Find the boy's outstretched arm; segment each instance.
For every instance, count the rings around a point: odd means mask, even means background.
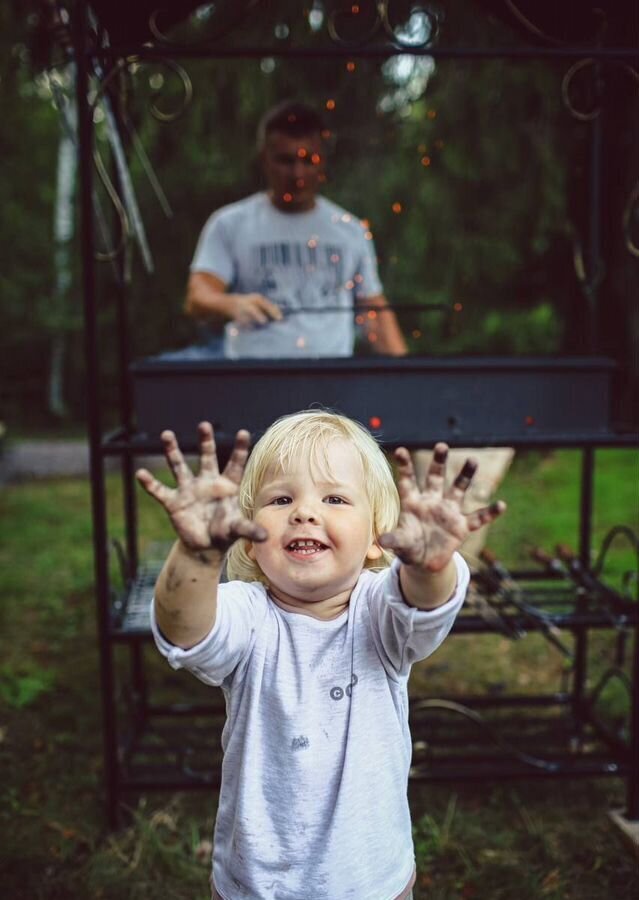
[[[465,493],[477,468],[476,460],[468,459],[450,488],[445,491],[445,479],[448,445],[439,442],[435,447],[423,490],[418,485],[409,451],[399,447],[395,454],[398,467],[398,489],[400,497],[400,516],[396,529],[382,536],[379,542],[383,547],[393,550],[402,562],[399,576],[404,597],[410,605],[423,609],[431,609],[443,604],[453,595],[456,585],[456,568],[453,561],[453,555],[469,533],[494,520],[505,511],[506,505],[501,500],[467,515],[461,511]]]
[[[194,646],[207,635],[215,622],[217,589],[226,550],[239,536],[262,542],[267,536],[264,528],[241,516],[238,503],[239,486],[248,455],[250,435],[245,431],[238,432],[232,453],[223,472],[219,472],[212,426],[205,421],[198,426],[200,453],[200,472],[195,476],[186,463],[173,432],[165,431],[161,436],[167,461],[176,479],[176,488],[170,489],[157,480],[145,469],[138,470],[136,477],[145,490],[166,509],[178,537],[158,577],[155,592],[156,621],[161,632],[172,643],[183,648]]]

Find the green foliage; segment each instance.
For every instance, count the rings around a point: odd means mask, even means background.
[[[431,812],[416,816],[415,837],[418,870],[415,897],[439,900],[477,899],[506,900],[515,896],[527,900],[598,900],[612,896],[630,900],[638,886],[636,865],[630,851],[624,853],[620,845],[610,843],[609,825],[605,817],[593,811],[598,803],[599,789],[593,785],[586,788],[565,783],[550,785],[538,782],[513,788],[499,787],[487,795],[481,788],[469,787],[455,798],[455,816],[451,821],[449,789],[439,787],[417,792],[413,804],[417,810],[426,804]],[[569,807],[576,818],[570,822],[563,813]],[[584,827],[588,828],[589,840],[584,843]]]
[[[550,551],[560,542],[578,546],[581,452],[573,450],[562,450],[551,452],[519,452],[499,491],[499,496],[508,503],[508,514],[491,526],[491,544],[506,554],[502,558],[512,564],[525,565],[530,561],[529,552],[536,544]],[[595,456],[595,488],[592,550],[594,558],[606,534],[614,525],[626,525],[637,532],[639,527],[639,456],[634,450],[610,449],[597,452]],[[614,543],[608,555],[604,574],[619,587],[623,573],[636,569],[636,555],[628,541],[620,540]]]
[[[188,890],[191,897],[203,900],[210,894],[205,888],[204,867],[208,867],[209,854],[198,860],[198,851],[202,844],[198,826],[191,822],[191,828],[185,828],[186,823],[180,813],[180,804],[174,802],[167,807],[148,814],[145,802],[133,813],[133,822],[117,839],[98,849],[87,867],[87,887],[96,895],[99,891],[105,900],[127,897],[131,900],[143,900],[160,892],[167,898],[182,898]]]
[[[41,695],[48,692],[53,688],[54,674],[35,665],[31,664],[26,667],[26,671],[17,671],[7,664],[0,667],[0,699],[15,709],[21,709],[36,701]]]
[[[432,862],[436,857],[446,851],[450,845],[452,828],[456,809],[457,795],[451,794],[441,826],[433,815],[424,814],[413,828],[413,835],[416,855],[420,860],[421,864],[425,866]]]
[[[430,315],[430,327],[413,340],[414,347],[424,347],[432,354],[457,353],[461,354],[528,355],[544,356],[559,351],[561,342],[561,324],[554,308],[546,301],[536,306],[522,309],[495,309],[483,314],[474,309],[467,313],[465,307],[458,313]]]

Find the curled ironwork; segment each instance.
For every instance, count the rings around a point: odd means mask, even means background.
[[[212,8],[210,18],[206,22],[206,35],[200,36],[188,42],[189,46],[197,47],[226,36],[243,22],[248,12],[259,4],[262,0],[232,0],[222,5],[221,11]],[[163,28],[161,21],[163,10],[160,6],[152,12],[149,18],[149,29],[154,38],[158,43],[168,47],[184,45],[184,41],[175,41]]]
[[[595,75],[597,74],[599,65],[593,58],[586,58],[577,61],[570,67],[563,77],[561,87],[561,94],[563,102],[565,106],[573,117],[579,121],[588,122],[597,118],[601,112],[601,106],[597,105],[593,109],[585,111],[579,109],[576,103],[571,96],[571,89],[576,76],[587,69],[592,68]]]
[[[604,538],[598,555],[592,569],[595,576],[599,577],[604,567],[607,555],[613,542],[619,538],[623,538],[630,544],[631,548],[635,551],[637,572],[639,576],[639,536],[629,527],[625,525],[617,525],[610,529]],[[639,184],[637,189],[639,197]]]
[[[639,181],[637,181],[629,196],[623,212],[622,223],[624,238],[624,242],[627,250],[634,258],[639,258],[639,245],[633,237],[632,230],[633,219],[639,219]]]
[[[120,233],[116,244],[112,247],[102,251],[96,250],[95,259],[100,262],[111,262],[118,258],[124,250],[131,231],[129,220],[125,207],[107,171],[99,151],[95,149],[93,153],[93,158],[98,176],[115,211],[120,227]]]
[[[96,252],[95,259],[101,262],[110,262],[119,257],[126,247],[129,236],[135,233],[148,271],[152,270],[153,265],[128,170],[123,157],[119,161],[119,170],[124,196],[120,196],[109,174],[98,149],[94,147],[93,158],[98,176],[113,206],[120,225],[120,232],[116,244],[107,250]],[[98,86],[88,106],[93,113],[100,104],[104,104],[110,129],[116,128],[110,112],[110,100],[108,91],[124,73],[144,63],[137,55],[119,58],[105,75],[97,67]],[[160,59],[153,62],[154,67],[163,66],[178,75],[183,88],[182,97],[177,108],[168,112],[159,108],[155,102],[149,104],[150,111],[155,119],[164,123],[172,122],[180,116],[191,102],[193,94],[192,83],[188,73],[173,59]],[[141,158],[141,163],[166,214],[170,216],[170,208],[136,134],[132,136],[136,151]],[[121,143],[118,135],[110,134],[110,138],[118,144],[117,150]],[[116,163],[120,154],[116,154]]]
[[[551,773],[558,771],[560,767],[558,763],[537,757],[519,750],[508,742],[477,712],[469,707],[457,702],[443,699],[429,699],[416,702],[412,707],[412,711],[439,710],[456,714],[470,721],[478,727],[481,731],[485,732],[493,743],[502,750],[525,765]]]
[[[601,78],[600,68],[601,61],[588,56],[573,63],[565,74],[562,80],[561,91],[562,99],[566,108],[575,119],[585,122],[591,121],[599,116],[601,112],[600,104],[589,110],[579,109],[571,93],[574,80],[580,74],[591,68],[595,79]],[[617,63],[623,72],[627,75],[639,86],[639,72],[630,65]],[[601,87],[595,83],[595,91],[596,95],[601,95]]]
[[[627,694],[628,700],[628,713],[632,705],[633,688],[632,683],[625,671],[617,666],[612,666],[604,672],[588,697],[589,703],[592,709],[597,705],[605,688],[613,681],[620,684]]]
[[[327,28],[330,38],[336,43],[354,47],[363,45],[371,41],[380,31],[387,36],[395,47],[406,49],[427,48],[435,42],[439,33],[439,19],[435,12],[426,5],[418,3],[411,6],[408,24],[413,16],[418,15],[425,17],[426,22],[422,30],[422,37],[406,30],[406,24],[394,24],[392,18],[392,0],[376,0],[372,14],[365,15],[360,4],[352,3],[347,6],[332,11],[327,20]],[[356,25],[361,22],[363,27],[358,34]]]
[[[135,71],[137,67],[144,65],[151,65],[166,68],[177,75],[183,89],[177,108],[168,112],[159,108],[155,101],[149,104],[150,111],[156,120],[166,123],[172,122],[181,116],[191,103],[193,96],[193,88],[191,79],[187,71],[177,62],[168,58],[155,59],[151,62],[135,54],[118,59],[108,73],[100,80],[99,87],[90,105],[92,110],[105,94],[107,89],[120,74],[125,71]]]
[[[523,11],[515,0],[505,0],[505,5],[515,20],[521,25],[532,35],[536,38],[548,44],[559,46],[565,43],[565,41],[545,31],[539,26]],[[603,10],[598,7],[592,7],[590,11],[594,22],[593,35],[590,42],[600,40],[607,28],[607,19]]]

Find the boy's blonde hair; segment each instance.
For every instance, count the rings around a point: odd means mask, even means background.
[[[240,487],[239,500],[241,514],[251,520],[254,514],[255,499],[263,483],[267,471],[275,465],[283,468],[302,457],[309,459],[310,465],[320,470],[327,470],[326,449],[331,440],[344,439],[352,443],[359,455],[364,473],[364,482],[371,508],[374,539],[396,527],[399,513],[399,499],[391,467],[377,442],[362,425],[342,415],[324,410],[308,410],[282,417],[272,424],[255,445],[247,463]],[[227,558],[227,573],[231,580],[266,582],[266,578],[255,561],[247,553],[249,542],[240,538],[230,548]],[[368,568],[383,568],[392,562],[392,553],[383,549],[382,557],[365,563]]]

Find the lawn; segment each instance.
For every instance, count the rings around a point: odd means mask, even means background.
[[[0,493],[1,631],[4,638],[0,677],[0,754],[3,776],[0,786],[0,894],[3,900],[205,900],[215,797],[203,794],[151,795],[132,801],[126,826],[110,835],[104,821],[101,776],[100,692],[93,600],[89,490],[82,479],[5,486]],[[624,806],[624,785],[615,779],[571,782],[544,781],[447,785],[410,784],[418,862],[417,897],[430,900],[540,898],[550,900],[631,900],[639,891],[637,862],[608,821],[607,810]],[[494,527],[489,544],[508,565],[528,565],[529,549],[536,543],[551,549],[557,541],[578,544],[578,454],[563,452],[519,454],[499,494],[510,503],[508,515]],[[415,677],[415,691],[424,680],[434,695],[506,684],[524,691],[536,684],[557,686],[566,662],[535,635],[515,642],[492,635],[477,639],[453,637]],[[639,529],[639,457],[631,451],[610,450],[597,452],[594,554],[610,526],[624,524]],[[167,524],[145,497],[140,506],[140,532],[145,542],[170,537]],[[608,578],[617,584],[636,563],[627,543],[615,542],[606,565]],[[593,639],[594,674],[608,663],[614,641],[604,634]],[[122,536],[118,477],[109,475],[108,489],[116,536]],[[173,677],[157,664],[162,677]]]

